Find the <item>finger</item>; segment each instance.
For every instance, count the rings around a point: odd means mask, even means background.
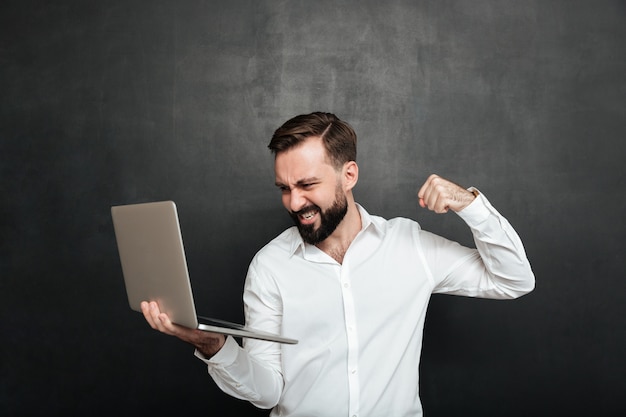
[[[432,190],[429,186],[423,193],[423,195],[419,202],[421,207],[424,208],[431,210],[434,205],[436,197],[432,191]]]
[[[151,309],[151,315],[157,330],[162,331],[160,332],[168,333],[167,324],[169,320],[167,314],[161,313],[156,303],[151,303],[150,307]]]
[[[434,211],[437,209],[441,196],[440,191],[434,182],[431,180],[428,187],[424,191],[423,200],[425,208],[430,209],[428,210]]]
[[[435,174],[431,174],[424,183],[418,192],[418,198],[423,199],[425,199],[425,195],[430,187],[431,187],[432,180],[438,176]]]
[[[164,333],[171,334],[171,329],[172,325],[167,314],[161,312],[159,307],[157,303],[153,301],[148,304],[148,315],[153,328],[160,331]]]
[[[174,324],[170,320],[168,315],[164,313],[160,313],[158,316],[158,320],[159,330],[160,330],[165,333],[171,335],[176,335],[176,329]]]
[[[447,213],[450,208],[450,183],[446,180],[434,174],[428,178],[428,186],[423,191],[423,206],[436,213],[440,214]]]
[[[439,177],[435,174],[431,174],[427,179],[418,192],[419,205],[423,208],[428,208],[429,206],[428,202],[430,197],[432,193],[432,183],[434,179]]]
[[[153,329],[157,328],[151,313],[150,305],[148,302],[144,301],[142,302],[141,303],[141,310],[144,316],[144,317],[148,323]]]
[[[429,195],[426,201],[427,208],[432,211],[439,214],[447,212],[446,201],[446,197],[442,194],[440,190],[434,189]]]
[[[443,214],[448,212],[449,208],[448,204],[448,200],[446,197],[441,194],[439,194],[437,200],[433,205],[432,209],[435,213],[439,214]]]

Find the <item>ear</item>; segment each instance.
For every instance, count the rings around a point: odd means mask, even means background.
[[[344,188],[347,192],[348,191],[355,187],[358,181],[358,177],[359,171],[358,166],[355,161],[349,161],[344,164],[342,171],[342,176]]]

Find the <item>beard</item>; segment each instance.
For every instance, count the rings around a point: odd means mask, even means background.
[[[337,187],[334,201],[331,207],[324,211],[316,205],[310,205],[296,212],[288,212],[294,221],[304,242],[315,245],[323,241],[334,232],[345,216],[347,212],[348,206],[347,197],[341,192],[341,187]],[[304,225],[299,221],[299,214],[312,210],[313,208],[320,214],[320,225],[316,230],[314,224]]]

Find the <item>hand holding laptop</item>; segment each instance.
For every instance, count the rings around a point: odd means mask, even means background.
[[[218,350],[224,342],[224,337],[214,335],[221,334],[288,344],[294,344],[298,341],[278,334],[252,329],[243,325],[214,318],[197,316],[184,250],[176,206],[172,200],[148,203],[114,206],[111,210],[129,304],[132,309],[142,313],[153,328],[168,334],[174,335],[195,345],[203,346],[200,351],[204,353]],[[154,309],[143,310],[142,303],[154,301]],[[195,330],[207,331],[211,336],[206,337]]]
[[[156,302],[147,302],[145,301],[141,303],[141,310],[146,320],[152,328],[161,332],[178,338],[196,347],[205,357],[209,358],[216,354],[221,349],[225,342],[225,335],[194,329],[182,326],[172,323],[167,314],[161,312]]]

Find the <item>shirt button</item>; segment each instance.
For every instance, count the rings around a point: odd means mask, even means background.
[[[350,284],[346,282],[346,283],[343,284],[344,289],[345,288],[349,288],[350,286]]]

